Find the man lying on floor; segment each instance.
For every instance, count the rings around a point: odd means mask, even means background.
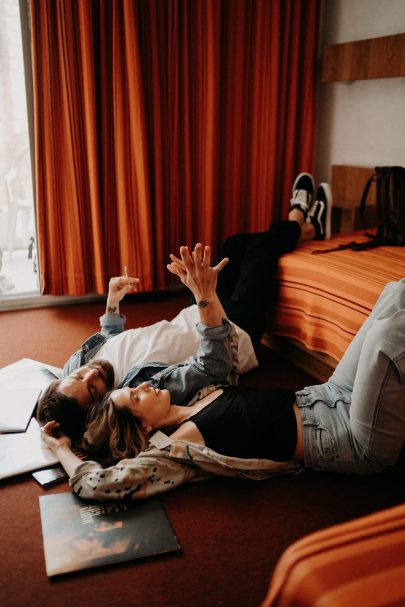
[[[83,462],[72,453],[70,438],[58,434],[58,422],[50,421],[43,428],[44,441],[54,452],[70,476],[70,484],[81,498],[102,500],[146,497],[165,491],[187,481],[215,474],[260,479],[276,474],[294,471],[303,466],[352,474],[377,473],[395,464],[403,446],[405,435],[405,279],[386,286],[369,317],[356,335],[329,381],[322,385],[307,387],[295,394],[293,390],[241,388],[234,385],[235,350],[231,347],[232,328],[216,293],[217,275],[226,264],[226,259],[210,268],[210,248],[197,244],[191,256],[186,246],[180,249],[180,259],[171,254],[172,263],[168,267],[190,290],[196,299],[200,316],[200,347],[197,355],[180,364],[169,366],[136,387],[126,386],[109,392],[100,406],[92,408],[86,436],[89,443],[96,451],[107,450],[121,461],[105,469],[95,461]]]
[[[105,316],[100,317],[101,332],[91,336],[64,366],[65,377],[52,383],[40,398],[37,417],[40,423],[55,420],[61,424],[61,429],[74,440],[83,435],[88,409],[93,402],[101,400],[112,387],[135,386],[172,364],[182,362],[197,352],[199,339],[195,324],[198,320],[197,305],[186,308],[171,322],[164,321],[124,332],[125,318],[119,311],[119,305],[125,294],[134,288],[138,279],[121,276],[110,280]],[[266,232],[237,234],[225,240],[220,257],[228,258],[229,262],[218,276],[217,292],[228,318],[235,326],[238,339],[236,366],[237,373],[244,373],[258,365],[254,349],[259,344],[265,330],[270,298],[272,294],[280,256],[293,250],[299,242],[311,239],[324,239],[330,236],[330,222],[332,198],[328,184],[320,184],[316,191],[313,177],[307,173],[302,173],[294,180],[288,220],[273,222]],[[159,363],[149,361],[164,361]]]

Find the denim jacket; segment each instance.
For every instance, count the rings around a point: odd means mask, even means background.
[[[76,351],[65,364],[63,369],[64,375],[68,375],[80,367],[88,363],[93,358],[94,358],[101,347],[108,339],[124,331],[125,327],[126,318],[124,315],[116,314],[105,314],[100,317],[100,324],[101,332],[98,332],[89,337],[82,345],[80,350]]]
[[[218,383],[237,384],[238,343],[235,327],[225,318],[221,326],[211,327],[198,322],[196,328],[200,335],[200,346],[196,356],[190,357],[183,363],[168,366],[159,362],[148,362],[130,369],[119,387],[135,387],[146,380],[154,387],[169,389],[173,402],[180,405],[191,404],[190,400],[194,396],[193,402],[211,391],[208,387],[217,387]],[[101,347],[107,339],[122,332],[125,327],[125,316],[109,314],[105,314],[100,319],[101,333],[95,333],[83,343],[81,349],[74,353],[64,366],[64,374],[69,374],[95,357]]]
[[[196,355],[188,358],[184,363],[167,366],[160,363],[146,363],[131,369],[121,384],[121,387],[134,387],[147,380],[151,386],[169,390],[172,402],[178,405],[190,405],[221,385],[229,383],[237,384],[237,337],[236,332],[228,320],[224,319],[221,326],[207,326],[200,322],[195,326],[200,336],[200,346]]]
[[[81,498],[101,500],[131,498],[136,499],[148,497],[165,491],[188,481],[205,479],[215,474],[256,479],[263,479],[272,475],[295,471],[302,467],[296,462],[276,462],[268,460],[242,459],[220,455],[208,447],[180,440],[174,441],[159,431],[151,437],[148,448],[135,458],[125,459],[113,466],[103,469],[102,465],[94,461],[87,461],[78,465],[70,479],[70,485]],[[229,383],[236,383],[237,347],[237,336],[231,324],[225,318],[221,326],[209,327],[201,323],[196,326],[201,338],[199,351],[195,357],[191,357],[183,364],[172,365],[162,369],[157,365],[148,363],[132,369],[124,380],[123,385],[135,386],[147,379],[152,386],[169,389],[172,401],[177,404],[190,405],[222,385]]]

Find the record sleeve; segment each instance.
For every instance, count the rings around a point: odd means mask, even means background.
[[[47,576],[52,576],[106,565],[180,550],[180,546],[169,520],[158,497],[134,501],[88,502],[80,499],[73,493],[60,493],[39,497],[45,559]]]

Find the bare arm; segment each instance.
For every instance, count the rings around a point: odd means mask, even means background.
[[[210,267],[211,257],[211,248],[208,246],[203,247],[201,243],[197,243],[191,256],[188,247],[184,246],[180,247],[180,259],[171,253],[170,257],[173,262],[167,265],[169,271],[178,276],[183,284],[188,287],[193,294],[197,303],[201,322],[208,326],[217,326],[222,324],[222,319],[226,318],[226,314],[216,293],[217,278],[218,274],[225,266],[229,262],[228,258],[224,258],[214,267]]]
[[[42,436],[44,444],[51,449],[69,476],[70,477],[78,466],[82,461],[78,456],[73,453],[71,446],[71,441],[69,437],[61,432],[57,436],[59,423],[55,421],[49,421],[42,429]]]

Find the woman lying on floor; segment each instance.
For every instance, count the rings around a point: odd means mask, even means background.
[[[149,326],[125,330],[125,317],[120,312],[120,302],[140,279],[121,275],[110,280],[105,313],[100,319],[101,331],[89,337],[69,359],[63,369],[64,377],[51,383],[41,395],[38,403],[37,418],[41,425],[53,420],[59,421],[61,429],[75,441],[83,436],[88,412],[93,402],[102,400],[106,393],[114,387],[139,386],[139,365],[141,365],[143,379],[148,380],[160,370],[170,365],[183,362],[187,357],[195,355],[199,344],[199,336],[194,327],[198,317],[197,305],[188,306],[169,322],[164,320]],[[218,277],[217,292],[227,316],[236,329],[238,343],[237,372],[244,373],[257,366],[255,351],[266,329],[269,303],[274,293],[274,285],[280,257],[296,248],[300,242],[313,239],[324,240],[330,237],[332,196],[329,185],[323,182],[315,189],[314,177],[308,173],[300,173],[293,182],[288,219],[272,222],[266,232],[235,234],[225,240],[219,258],[229,258],[229,262]]]
[[[54,437],[59,424],[49,421],[43,432],[45,442],[55,453],[70,476],[70,483],[76,493],[84,498],[101,500],[145,497],[167,490],[184,482],[214,474],[260,479],[276,474],[294,471],[304,466],[355,474],[376,473],[396,463],[405,439],[405,279],[386,286],[370,316],[358,332],[329,381],[322,385],[308,387],[296,393],[291,390],[240,388],[230,384],[234,365],[229,340],[230,326],[216,293],[217,274],[226,265],[227,259],[210,268],[210,249],[197,244],[191,257],[186,247],[180,248],[181,259],[174,257],[168,267],[191,290],[198,304],[201,322],[199,326],[201,338],[199,353],[180,365],[172,365],[135,388],[126,387],[112,391],[105,398],[101,407],[94,408],[87,432],[87,439],[96,449],[108,448],[114,457],[122,459],[118,464],[105,469],[95,461],[83,462],[72,453],[70,439],[65,436]]]

